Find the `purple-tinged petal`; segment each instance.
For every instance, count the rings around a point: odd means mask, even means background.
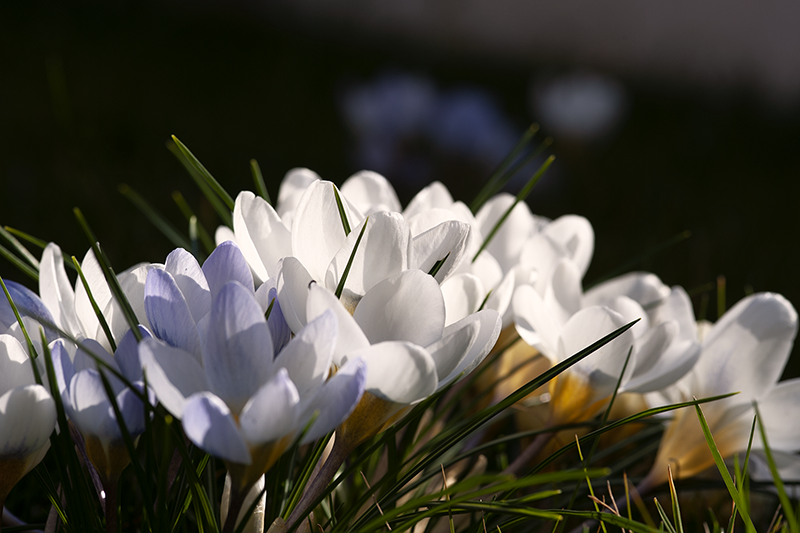
[[[392,340],[405,340],[421,346],[429,345],[441,337],[445,321],[444,300],[438,284],[434,278],[419,270],[407,270],[380,283],[367,292],[354,312],[353,317],[371,343]]]
[[[204,263],[202,269],[208,284],[212,299],[216,297],[220,289],[229,281],[237,281],[247,288],[254,288],[251,271],[239,247],[232,240],[218,245]]]
[[[178,419],[182,419],[186,402],[189,397],[196,393],[208,390],[209,386],[204,370],[194,355],[177,348],[172,347],[156,339],[150,338],[142,341],[139,345],[139,354],[143,371],[146,375],[149,388],[153,390],[161,404]]]
[[[104,442],[113,442],[122,439],[122,434],[115,418],[99,373],[95,370],[85,370],[75,374],[71,381],[69,388],[69,397],[72,408],[71,419],[82,433],[95,436]]]
[[[153,269],[148,274],[145,292],[145,306],[149,322],[153,328],[153,335],[173,346],[200,355],[200,339],[195,321],[187,302],[171,274],[163,270]]]
[[[40,319],[49,324],[55,324],[54,318],[42,300],[32,291],[20,284],[10,280],[4,282],[14,303],[22,317],[27,316],[39,320]],[[0,331],[4,331],[17,322],[16,318],[5,294],[0,293]],[[54,333],[48,328],[48,337],[55,339]]]
[[[317,418],[301,440],[301,444],[312,442],[331,431],[343,422],[351,413],[360,401],[366,386],[367,366],[361,359],[357,358],[349,361],[319,389],[319,391],[305,407],[301,419],[301,424],[305,424],[308,419],[316,412]]]
[[[224,400],[235,414],[239,413],[246,402],[270,377],[274,351],[269,329],[260,307],[251,291],[237,282],[228,282],[220,291],[212,306],[207,332],[203,346],[203,364],[211,391]]]
[[[282,368],[253,395],[242,410],[240,418],[241,430],[248,444],[255,446],[265,444],[296,432],[299,413],[298,406],[300,398],[296,389],[286,370]]]
[[[204,272],[193,255],[182,248],[177,248],[168,255],[164,267],[164,271],[170,274],[183,296],[189,308],[195,323],[201,319],[210,310],[211,302],[211,293]]]
[[[75,373],[75,369],[71,359],[62,341],[55,341],[50,347],[56,381],[62,400],[64,407],[67,412],[67,416],[71,418],[72,407],[69,398],[69,392],[68,387]]]
[[[133,439],[145,432],[145,406],[137,394],[129,388],[124,388],[116,397],[116,401],[127,430]],[[141,394],[143,390],[141,382],[136,382],[137,389]],[[110,412],[110,416],[115,417],[113,407],[109,406]]]
[[[336,314],[331,310],[327,310],[301,330],[295,337],[279,354],[275,360],[275,366],[286,369],[289,377],[296,387],[301,398],[322,384],[327,377],[336,343],[338,328]]]
[[[251,456],[243,436],[226,404],[219,398],[208,392],[203,392],[194,395],[189,399],[185,407],[182,421],[184,430],[188,438],[196,445],[208,453],[224,460],[246,465],[251,463]]]
[[[121,339],[114,354],[114,359],[119,367],[122,374],[131,382],[140,380],[142,376],[142,369],[139,357],[138,342],[132,331],[134,330],[129,330]],[[152,337],[149,331],[144,327],[140,325],[138,328],[143,340]]]
[[[269,288],[267,301],[268,299],[267,309],[272,306],[267,321],[270,331],[274,349],[277,352],[283,349],[291,339],[292,335],[291,329],[286,321],[282,311],[281,305],[278,298],[277,287]]]

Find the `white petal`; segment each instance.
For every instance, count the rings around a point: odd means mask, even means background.
[[[366,293],[356,309],[353,317],[371,343],[375,343],[390,340],[405,340],[421,346],[429,345],[440,338],[444,327],[445,317],[444,301],[438,283],[430,276],[419,270],[409,270],[381,282]]]
[[[457,274],[444,281],[441,285],[441,290],[445,301],[446,317],[445,327],[460,320],[477,311],[486,295],[486,290],[478,277],[470,274]]]
[[[5,392],[0,397],[0,457],[28,457],[47,444],[55,426],[56,418],[55,403],[44,387],[35,384],[18,387]]]
[[[702,344],[702,354],[693,371],[699,386],[698,397],[740,391],[733,401],[748,403],[754,399],[760,399],[779,378],[787,361],[797,329],[797,313],[789,302],[779,294],[759,293],[741,300],[716,323]]]
[[[215,231],[215,244],[218,245],[224,242],[228,241],[232,241],[237,243],[242,248],[242,243],[237,242],[235,234],[232,229],[224,225],[219,225]]]
[[[544,355],[555,362],[557,357],[559,335],[564,325],[556,322],[556,318],[547,308],[541,296],[529,285],[520,285],[514,292],[512,299],[512,307],[516,329],[522,339],[530,345],[536,348]]]
[[[13,388],[36,383],[35,380],[29,356],[18,340],[10,335],[5,334],[0,336],[0,395]]]
[[[332,291],[336,290],[352,254],[356,242],[364,224],[366,228],[357,249],[346,280],[342,297],[347,299],[346,295],[353,295],[349,298],[356,302],[370,289],[383,280],[408,269],[411,239],[409,230],[405,221],[399,213],[383,212],[372,214],[352,230],[331,262],[326,274],[325,286]]]
[[[536,230],[535,220],[525,202],[519,202],[514,208],[496,233],[487,248],[486,248],[506,272],[517,263],[522,245]],[[506,193],[501,193],[488,200],[475,216],[482,235],[486,238],[503,215],[511,206],[516,198]]]
[[[66,273],[60,248],[55,243],[49,243],[44,249],[41,260],[39,274],[39,293],[42,300],[53,315],[56,324],[71,335],[76,335],[80,332],[75,311],[75,295]]]
[[[449,209],[453,203],[453,199],[446,187],[441,182],[435,181],[419,191],[409,203],[403,213],[405,219],[410,219],[417,214],[433,208],[442,208]]]
[[[443,264],[438,271],[435,278],[440,283],[459,267],[463,262],[470,261],[472,257],[466,257],[471,229],[469,225],[461,222],[451,220],[442,223],[414,237],[411,248],[411,258],[409,262],[410,268],[416,268],[429,273],[437,261],[445,260]]]
[[[277,212],[283,221],[290,222],[294,212],[304,192],[311,184],[321,179],[318,174],[306,168],[295,168],[288,171],[281,183],[279,190],[277,204]]]
[[[278,262],[281,258],[291,254],[291,234],[273,208],[263,199],[248,191],[242,191],[237,198],[233,213],[234,230],[243,253],[249,264],[260,280],[264,280],[277,275]]]
[[[669,297],[671,291],[655,274],[641,272],[632,272],[599,284],[588,291],[584,294],[584,305],[607,305],[615,298],[619,296],[627,296],[647,309]]]
[[[295,213],[292,229],[292,254],[303,264],[314,279],[323,281],[328,266],[345,241],[346,236],[335,197],[335,185],[325,180],[312,183],[303,195]],[[358,225],[364,217],[354,207],[350,206],[345,197],[341,199],[350,228]]]
[[[112,296],[101,268],[91,248],[84,257],[81,268],[94,299],[101,310],[105,308]],[[93,335],[98,329],[100,325],[80,278],[76,281],[75,298],[75,310],[81,330],[86,334]]]
[[[365,390],[385,400],[403,404],[410,404],[425,398],[434,392],[438,384],[435,362],[429,353],[421,347],[405,342],[382,342],[349,354],[347,359],[362,358],[367,367]]]
[[[378,211],[384,211],[401,212],[401,206],[394,189],[386,178],[374,172],[364,170],[353,175],[342,184],[341,191],[360,211],[367,214]]]
[[[797,421],[800,417],[800,379],[795,378],[780,383],[771,390],[763,399],[758,402],[758,406],[764,426],[767,431],[767,436],[770,447],[777,450],[790,451],[800,450],[800,427],[797,423],[789,422],[793,420]]]
[[[340,364],[343,356],[369,345],[369,341],[354,319],[332,293],[317,284],[312,284],[308,292],[307,311],[307,317],[310,322],[330,310],[335,314],[338,327],[333,359],[336,364]]]
[[[580,279],[582,274],[570,259],[562,259],[555,267],[550,281],[544,291],[544,303],[551,313],[555,314],[557,323],[564,324],[570,317],[581,309],[581,301],[582,293]]]
[[[592,226],[586,218],[575,215],[564,215],[546,225],[542,232],[561,244],[568,251],[568,258],[574,262],[582,278],[585,274],[592,257],[594,248],[594,234]]]
[[[284,317],[287,323],[293,332],[299,332],[307,322],[307,313],[306,308],[310,285],[314,280],[300,261],[293,257],[287,257],[283,260],[277,283],[278,297]]]

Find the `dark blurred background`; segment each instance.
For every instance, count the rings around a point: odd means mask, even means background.
[[[587,216],[596,230],[596,252],[586,280],[591,283],[688,229],[692,236],[628,267],[656,272],[666,283],[693,290],[696,313],[715,320],[717,276],[725,276],[728,306],[750,291],[776,291],[800,305],[797,254],[800,159],[794,151],[800,140],[800,33],[794,31],[800,8],[789,2],[773,1],[752,6],[715,0],[701,9],[684,0],[665,6],[628,0],[597,4],[585,0],[547,5],[507,0],[485,3],[447,1],[383,3],[289,0],[269,2],[3,2],[0,6],[0,223],[60,244],[67,253],[82,257],[88,246],[70,211],[78,205],[86,214],[118,271],[140,261],[162,261],[173,246],[116,189],[127,182],[179,228],[187,227],[170,194],[179,189],[210,230],[220,222],[165,144],[175,133],[232,194],[252,187],[248,160],[258,159],[273,199],[285,172],[302,165],[337,183],[364,167],[381,172],[393,182],[403,202],[428,181],[440,179],[459,199],[470,202],[495,165],[533,120],[543,125],[537,141],[552,135],[556,162],[529,199],[532,212],[553,218],[571,212]],[[11,264],[0,258],[0,276],[27,282]],[[528,168],[509,188],[515,192],[535,168]],[[797,356],[787,375],[800,375]]]

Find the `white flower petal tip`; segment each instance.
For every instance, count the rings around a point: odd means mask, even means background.
[[[363,170],[353,175],[342,184],[341,191],[344,196],[356,206],[359,210],[367,215],[379,211],[401,212],[401,206],[393,187],[385,177],[373,171]]]
[[[326,434],[344,422],[357,406],[365,390],[367,378],[367,364],[360,358],[350,360],[334,375],[324,384],[318,393],[306,408],[303,416],[304,420],[316,413],[316,419],[301,440],[302,444],[311,442]]]

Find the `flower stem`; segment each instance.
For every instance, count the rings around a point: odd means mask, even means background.
[[[549,442],[552,438],[553,434],[549,432],[545,433],[540,433],[528,446],[507,468],[503,470],[501,474],[510,474],[517,475],[521,469],[527,465]]]
[[[246,490],[238,490],[232,484],[231,489],[230,504],[228,510],[227,517],[223,526],[222,533],[232,533],[235,531],[237,519],[246,498],[249,488]]]
[[[313,510],[311,506],[326,489],[341,465],[350,454],[356,446],[352,440],[336,438],[330,454],[316,476],[307,487],[303,495],[286,522],[290,530],[296,521],[303,519]]]
[[[117,500],[118,484],[118,480],[113,481],[105,484],[105,503],[106,533],[117,533],[118,517]]]

